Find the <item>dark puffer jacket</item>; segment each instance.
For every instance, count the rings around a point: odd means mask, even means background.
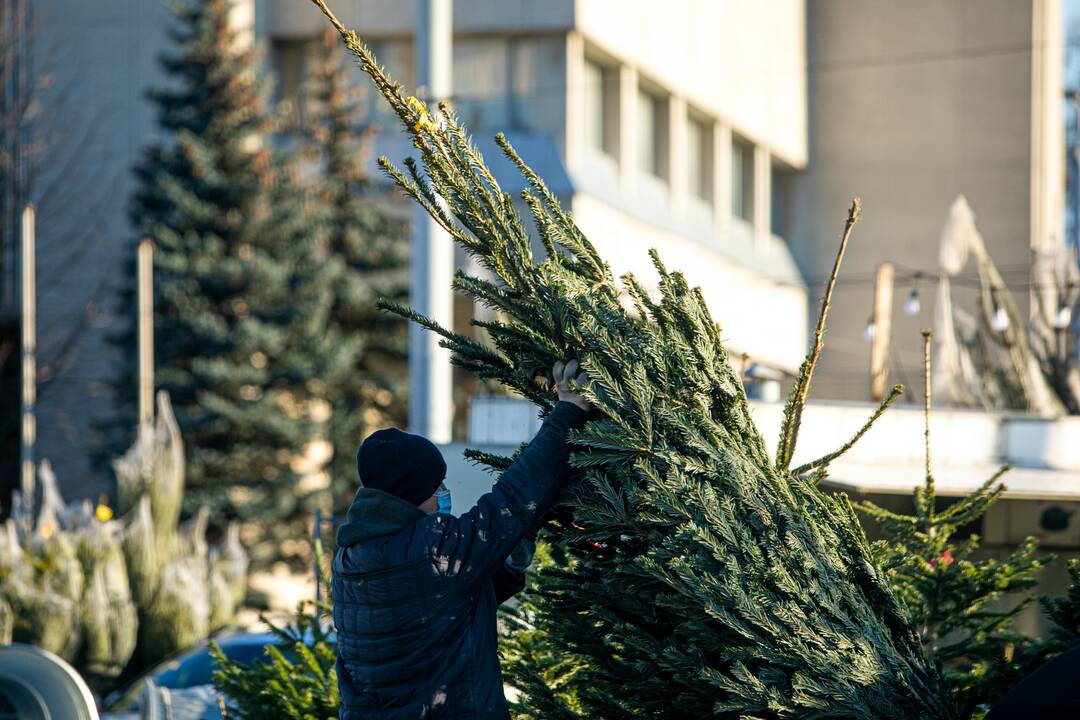
[[[497,655],[496,612],[499,603],[515,591],[504,560],[553,502],[568,475],[566,431],[584,424],[586,413],[565,401],[554,408],[536,437],[495,485],[472,509],[459,517],[426,513],[390,494],[361,487],[338,534],[339,547],[333,565],[332,593],[338,641],[338,676],[343,702],[341,720],[504,720],[508,718]]]

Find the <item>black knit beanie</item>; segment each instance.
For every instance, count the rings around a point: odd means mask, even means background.
[[[356,458],[357,470],[362,486],[387,492],[413,505],[418,505],[431,497],[445,477],[446,464],[438,448],[425,437],[404,432],[396,428],[378,430],[366,438],[357,450]]]

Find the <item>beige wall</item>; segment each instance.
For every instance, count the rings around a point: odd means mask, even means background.
[[[803,0],[681,0],[665,11],[651,0],[576,0],[576,28],[586,42],[637,66],[642,74],[706,112],[722,119],[790,165],[801,167],[806,160],[805,5]]]
[[[573,0],[545,0],[538,2],[531,0],[457,0],[454,4],[454,27],[456,32],[516,32],[526,29],[531,32],[558,30],[569,30],[573,22]],[[327,4],[344,23],[360,32],[382,36],[393,35],[412,35],[416,25],[417,0],[327,0]],[[278,37],[308,37],[319,31],[325,24],[323,16],[310,0],[256,0],[268,7],[266,32]]]
[[[588,195],[576,195],[571,203],[575,220],[611,266],[616,277],[630,271],[649,288],[655,287],[657,277],[648,254],[649,248],[657,248],[666,268],[683,272],[690,284],[701,287],[713,318],[720,323],[728,351],[733,357],[743,352],[749,352],[754,359],[792,371],[798,367],[806,350],[807,334],[803,320],[806,314],[806,295],[801,287],[779,284],[765,276],[728,259],[697,242],[638,219]]]
[[[904,267],[937,271],[938,237],[949,205],[958,194],[966,194],[995,261],[1022,284],[1017,298],[1026,306],[1025,274],[1031,246],[1060,231],[1062,178],[1060,55],[1060,3],[1056,0],[912,0],[901,4],[887,0],[811,0],[808,5],[809,109],[810,152],[808,169],[795,182],[789,240],[816,302],[832,261],[847,207],[853,194],[862,196],[864,212],[847,255],[832,310],[824,360],[819,367],[813,396],[864,399],[868,396],[868,346],[860,337],[871,308],[872,276],[876,264],[886,259]],[[899,311],[910,289],[900,284],[894,294],[893,358],[901,368],[889,378],[921,388],[919,328],[931,325],[934,282],[921,285],[923,312],[911,319]],[[1041,136],[1032,136],[1033,117],[1038,119]]]

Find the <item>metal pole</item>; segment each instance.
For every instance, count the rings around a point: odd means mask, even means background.
[[[317,542],[312,543],[313,558],[315,581],[315,602],[321,602],[321,578],[319,566],[319,558],[317,551],[322,548],[317,541],[321,541],[322,537],[322,511],[319,507],[314,511],[313,540]]]
[[[137,275],[138,289],[138,412],[140,437],[144,437],[152,428],[154,412],[153,402],[154,384],[153,285],[153,245],[149,239],[143,239],[138,245],[138,271]]]
[[[33,205],[25,205],[21,218],[22,328],[21,360],[22,366],[21,450],[21,475],[23,488],[33,488],[35,471],[36,416],[35,410],[36,394],[36,291],[35,244],[35,211]],[[33,503],[33,498],[26,498],[27,502]]]
[[[892,263],[883,263],[878,266],[875,280],[874,293],[874,313],[873,318],[875,331],[871,343],[870,373],[871,377],[871,394],[872,400],[879,402],[885,397],[887,378],[887,362],[890,344],[894,269]]]
[[[1074,176],[1074,192],[1075,196],[1073,212],[1074,222],[1074,231],[1077,235],[1074,239],[1074,248],[1080,253],[1080,93],[1074,92],[1070,94],[1074,104],[1075,125],[1073,154],[1076,165]]]
[[[409,425],[412,432],[424,435],[436,443],[450,443],[452,422],[452,378],[449,351],[439,346],[437,335],[410,323],[410,387]],[[414,211],[411,234],[410,305],[448,329],[453,327],[452,280],[454,261],[453,246],[449,237],[418,205]],[[416,34],[417,85],[424,91],[429,108],[434,112],[437,101],[448,98],[451,93],[452,32],[452,0],[418,0],[418,22]]]

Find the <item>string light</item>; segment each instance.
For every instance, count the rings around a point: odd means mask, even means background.
[[[863,331],[863,339],[867,342],[872,342],[876,335],[876,325],[872,316],[868,320]]]
[[[991,320],[991,326],[993,330],[1000,333],[1006,331],[1010,325],[1010,321],[1007,313],[1005,309],[1002,305],[998,304]]]
[[[921,303],[919,294],[917,289],[913,288],[904,304],[903,310],[906,315],[911,316],[917,315],[921,310]]]
[[[913,283],[911,291],[903,306],[903,310],[906,315],[911,316],[917,315],[921,310],[921,301],[918,290],[919,283],[923,275],[921,271],[916,271],[913,277]]]
[[[1067,305],[1062,305],[1057,312],[1054,319],[1054,326],[1056,329],[1063,330],[1069,328],[1072,320],[1072,313],[1071,308]]]

